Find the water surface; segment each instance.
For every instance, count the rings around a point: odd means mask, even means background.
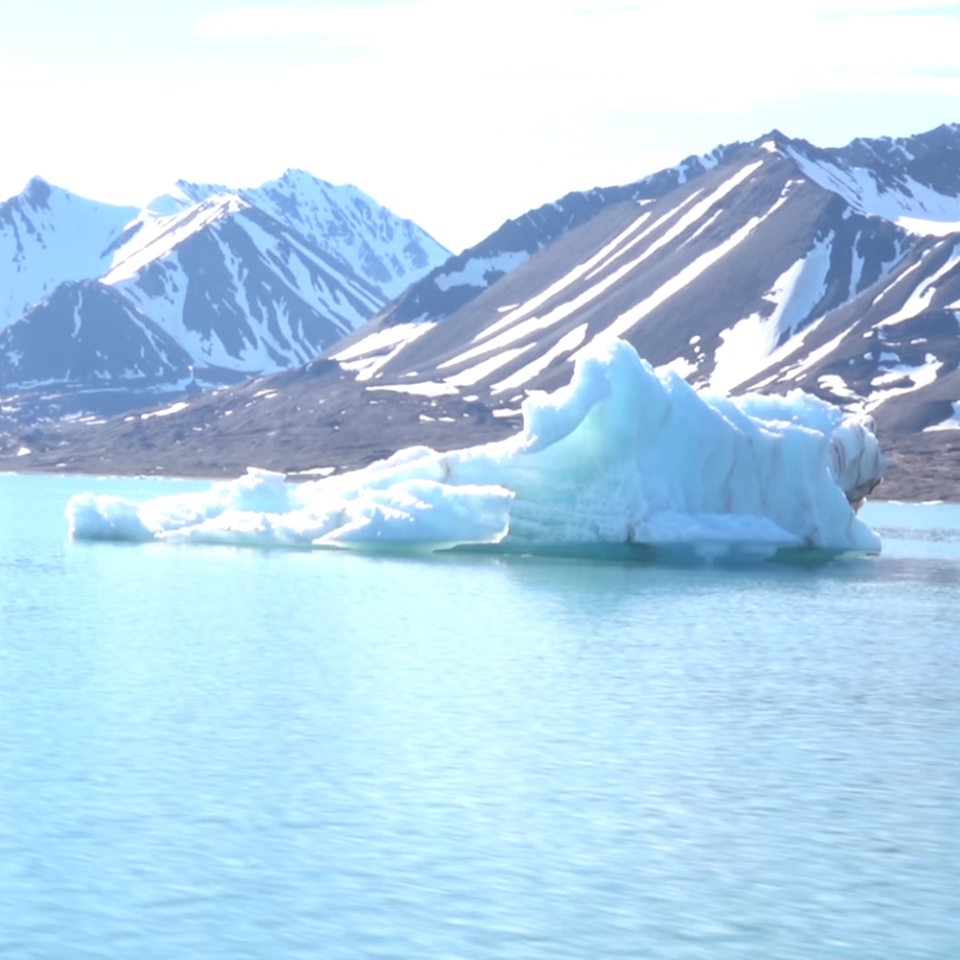
[[[67,542],[63,508],[70,494],[85,489],[138,497],[204,486],[170,481],[0,476],[0,955],[21,958],[487,958],[955,958],[960,955],[960,639],[960,509],[869,503],[864,516],[885,535],[883,555],[811,568],[669,568],[613,563],[461,556],[409,559],[354,554]]]

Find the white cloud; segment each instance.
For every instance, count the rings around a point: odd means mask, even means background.
[[[897,94],[917,104],[960,95],[960,20],[943,0],[925,3],[923,17],[901,12],[902,0],[807,0],[798,4],[775,0],[583,2],[575,0],[488,0],[483,4],[445,0],[245,7],[202,13],[207,0],[197,0],[199,17],[182,44],[131,65],[134,38],[123,62],[0,61],[0,83],[11,92],[0,109],[7,131],[21,132],[14,157],[0,158],[0,188],[18,189],[33,171],[105,199],[145,199],[144,190],[178,176],[242,185],[279,175],[286,166],[301,166],[333,181],[351,181],[455,245],[474,241],[505,218],[573,189],[633,179],[720,141],[703,139],[707,126],[725,139],[759,135],[772,125],[815,141],[819,133],[792,124],[796,104],[831,93],[882,98]],[[835,120],[851,137],[868,133],[852,116]]]
[[[865,89],[914,91],[921,76],[924,88],[953,92],[960,35],[960,21],[943,2],[925,3],[926,16],[906,16],[889,0],[788,4],[742,0],[683,3],[648,0],[593,6],[562,0],[547,4],[525,0],[488,0],[483,5],[424,0],[372,7],[340,4],[291,8],[242,8],[210,14],[197,28],[206,38],[265,37],[313,37],[324,40],[316,58],[297,67],[321,79],[344,69],[343,56],[332,57],[333,50],[351,54],[364,73],[338,92],[362,98],[365,89],[388,80],[396,96],[423,98],[423,84],[453,86],[465,100],[479,99],[483,90],[501,112],[551,101],[557,111],[572,105],[699,112],[741,102],[747,105],[829,88],[834,79],[838,90]]]
[[[228,39],[242,38],[288,38],[321,37],[353,43],[359,40],[372,43],[383,43],[404,30],[404,23],[411,14],[418,15],[422,3],[375,5],[341,3],[318,6],[284,7],[279,6],[259,7],[242,7],[215,11],[202,18],[196,27],[196,33],[201,37]]]

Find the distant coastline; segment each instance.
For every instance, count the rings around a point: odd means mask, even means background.
[[[151,464],[141,456],[123,460],[106,457],[71,456],[58,460],[51,453],[25,464],[14,457],[0,457],[0,473],[49,475],[54,474],[106,477],[114,476],[123,477],[148,476],[213,482],[235,478],[243,474],[249,466],[283,472],[292,483],[319,478],[320,474],[310,475],[309,469],[285,470],[269,462],[258,462],[253,458],[243,465],[234,458],[227,458],[214,466],[209,460],[200,465],[185,461],[176,461],[161,465]],[[869,501],[942,502],[960,503],[960,431],[956,443],[933,454],[921,442],[915,445],[921,449],[910,449],[909,440],[922,438],[907,438],[907,450],[902,441],[883,451],[889,465],[884,479],[868,499]],[[338,474],[360,468],[367,463],[358,462],[334,469]]]

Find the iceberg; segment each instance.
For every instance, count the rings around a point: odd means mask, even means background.
[[[624,340],[597,345],[578,358],[570,384],[552,394],[532,394],[523,402],[523,431],[506,440],[448,452],[413,446],[360,470],[292,484],[280,473],[252,468],[241,478],[212,484],[208,491],[159,497],[140,503],[87,493],[73,497],[66,506],[71,536],[84,540],[166,541],[283,547],[424,550],[474,549],[519,553],[649,557],[668,556],[770,558],[808,550],[811,554],[880,551],[880,538],[858,517],[856,507],[882,477],[882,456],[869,419],[854,417],[798,389],[785,397],[752,395],[735,398],[698,393],[674,372],[660,376]]]

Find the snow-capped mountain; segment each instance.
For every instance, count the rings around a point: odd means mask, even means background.
[[[826,189],[837,193],[859,212],[897,221],[921,233],[929,230],[936,233],[956,226],[960,215],[960,153],[957,124],[942,126],[924,134],[906,138],[857,139],[844,148],[820,149],[802,140],[790,140],[775,130],[770,136],[770,142],[795,161],[806,176]]]
[[[475,288],[468,303],[439,322],[397,322],[395,307],[339,345],[330,354],[363,383],[405,391],[473,393],[502,417],[517,409],[528,390],[556,388],[570,378],[571,360],[598,338],[623,337],[656,367],[673,369],[696,387],[725,393],[756,389],[778,393],[798,387],[875,417],[882,435],[942,431],[946,443],[960,423],[960,125],[902,140],[856,141],[844,150],[823,151],[775,132],[747,145],[721,149],[719,161],[658,197],[610,205],[487,289]],[[450,261],[406,293],[407,301],[449,269]]]
[[[319,362],[192,401],[168,416],[104,425],[96,442],[120,445],[150,437],[151,463],[160,447],[179,472],[232,472],[251,462],[288,471],[359,465],[405,445],[424,444],[445,450],[503,436],[518,428],[522,401],[530,390],[553,390],[569,381],[575,358],[598,339],[625,338],[655,367],[680,375],[697,388],[720,392],[806,390],[874,417],[894,468],[888,495],[943,496],[943,483],[960,493],[960,162],[960,125],[898,140],[859,140],[837,150],[823,150],[775,131],[751,143],[726,146],[628,186],[577,193],[511,221],[480,244],[434,268],[370,321],[328,349]],[[919,458],[934,481],[924,487],[915,476],[898,487],[897,468]]]
[[[143,404],[142,392],[231,382],[303,363],[369,319],[398,291],[449,254],[415,224],[398,218],[353,187],[338,187],[293,170],[278,181],[239,191],[181,182],[174,191],[142,210],[96,204],[34,178],[22,194],[0,205],[0,248],[9,254],[0,265],[0,394],[32,389],[129,391],[130,405]],[[137,363],[125,354],[128,344],[141,343]],[[92,342],[100,344],[93,354],[85,348]]]
[[[356,274],[391,300],[432,267],[445,260],[450,253],[411,221],[400,219],[353,185],[336,186],[301,170],[288,170],[281,178],[267,182],[258,187],[235,190],[226,187],[178,181],[173,192],[154,201],[150,209],[188,208],[217,194],[236,196],[249,205],[291,228],[308,241],[311,247],[335,258],[348,259]]]
[[[700,176],[727,158],[746,149],[742,143],[718,147],[709,154],[688,157],[676,166],[660,171],[629,185],[598,188],[582,192],[572,192],[555,202],[543,205],[505,223],[481,242],[451,257],[405,291],[380,319],[382,325],[440,320],[459,309],[558,238],[590,220],[604,209],[629,200],[637,201],[655,199]]]
[[[35,176],[19,195],[0,203],[0,332],[52,292],[60,282],[83,280],[101,275],[109,268],[112,257],[110,246],[139,211],[134,208],[97,203],[53,186]]]
[[[0,374],[14,369],[29,382],[85,382],[92,385],[99,381],[121,387],[125,381],[154,385],[183,381],[185,386],[191,379],[192,357],[165,330],[148,318],[113,288],[94,280],[61,282],[50,296],[27,312],[22,320],[8,327],[4,353],[0,355]]]

